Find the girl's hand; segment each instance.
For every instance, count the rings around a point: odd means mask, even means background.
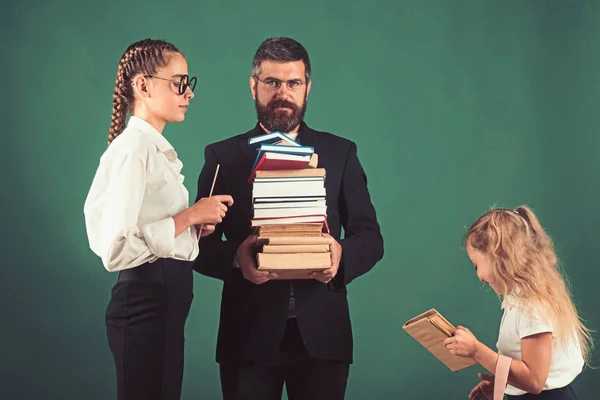
[[[444,341],[444,346],[451,354],[464,357],[474,358],[480,344],[476,337],[466,327],[458,326],[452,337],[448,338]]]
[[[469,395],[469,399],[476,400],[484,400],[482,399],[493,400],[493,392],[494,378],[492,375],[488,375],[479,373],[478,376],[481,380],[472,390]]]

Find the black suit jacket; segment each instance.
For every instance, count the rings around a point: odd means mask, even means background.
[[[242,360],[269,361],[276,355],[286,324],[291,284],[294,291],[298,326],[309,354],[316,359],[352,361],[352,333],[345,287],[354,279],[370,270],[383,257],[383,240],[367,187],[367,179],[357,156],[356,143],[329,133],[312,130],[303,123],[297,139],[304,145],[313,146],[319,157],[319,167],[326,169],[327,216],[331,234],[342,245],[342,258],[337,276],[328,284],[313,280],[274,280],[258,286],[244,279],[239,268],[233,268],[234,255],[239,245],[251,234],[250,221],[252,217],[252,185],[247,182],[257,151],[247,145],[248,138],[265,133],[259,125],[248,132],[207,146],[205,150],[205,163],[199,177],[197,199],[208,196],[217,164],[220,168],[213,194],[231,194],[235,202],[214,233],[200,239],[200,253],[194,264],[194,269],[202,274],[224,280],[217,347],[217,362]],[[344,238],[340,239],[342,226],[344,230]]]

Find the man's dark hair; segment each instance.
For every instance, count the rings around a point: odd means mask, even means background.
[[[298,42],[293,39],[285,37],[276,37],[272,38],[269,38],[263,41],[257,51],[254,57],[252,69],[252,76],[256,78],[259,76],[261,63],[266,60],[281,62],[288,62],[303,61],[305,68],[305,78],[307,83],[310,81],[311,69],[308,53],[304,47]]]

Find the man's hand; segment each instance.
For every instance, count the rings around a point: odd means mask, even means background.
[[[276,273],[272,273],[265,271],[258,271],[255,259],[255,247],[257,236],[255,235],[251,235],[241,243],[236,252],[236,256],[243,275],[245,279],[257,285],[262,284],[272,279],[276,279],[278,277]]]
[[[342,255],[342,248],[340,244],[334,239],[330,249],[331,259],[331,267],[322,271],[312,272],[309,277],[317,280],[325,284],[332,280],[336,275],[338,271]],[[324,237],[332,237],[328,234],[323,234]]]

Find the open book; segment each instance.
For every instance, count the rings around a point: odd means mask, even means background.
[[[435,309],[430,310],[411,319],[404,324],[403,329],[429,351],[435,356],[451,370],[455,372],[465,368],[477,364],[474,360],[470,358],[461,357],[450,354],[443,344],[444,340],[452,335],[456,328],[450,323]]]

